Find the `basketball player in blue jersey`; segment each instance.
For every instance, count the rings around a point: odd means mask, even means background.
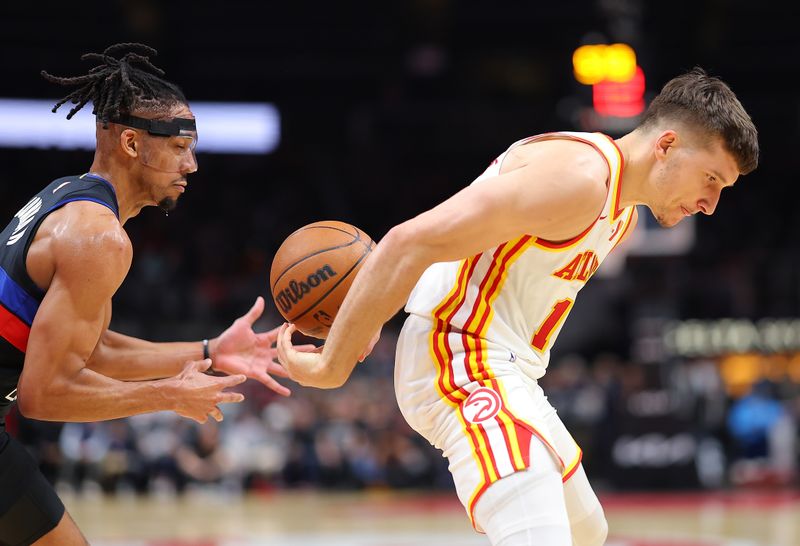
[[[147,59],[157,52],[142,44],[116,44],[100,54],[87,54],[82,59],[100,62],[84,76],[62,78],[43,73],[47,80],[76,88],[52,109],[72,100],[68,120],[90,100],[97,118],[97,148],[89,173],[56,179],[31,199],[0,234],[0,546],[71,546],[88,544],[25,448],[5,431],[4,418],[15,401],[24,417],[55,421],[100,421],[167,409],[203,424],[209,418],[223,420],[219,404],[242,402],[242,394],[226,390],[252,377],[283,396],[290,393],[269,374],[285,375],[272,348],[278,332],[255,333],[251,327],[264,310],[263,298],[216,339],[193,342],[153,343],[109,331],[112,297],[126,276],[132,261],[132,247],[123,225],[147,206],[155,205],[170,211],[187,187],[187,175],[197,171],[195,119],[180,88],[162,79],[163,73]]]
[[[646,205],[662,226],[673,226],[690,214],[713,214],[723,190],[757,167],[759,150],[756,129],[738,99],[726,84],[698,69],[670,80],[649,106],[638,128],[616,140],[598,133],[557,132],[530,137],[512,144],[477,180],[440,205],[390,230],[361,269],[346,297],[320,353],[300,353],[291,347],[292,326],[284,326],[278,340],[278,353],[291,378],[305,385],[333,388],[346,381],[359,357],[382,327],[402,306],[409,313],[398,341],[394,384],[400,409],[410,425],[447,456],[458,494],[476,530],[486,533],[494,546],[599,546],[605,542],[608,530],[603,511],[581,465],[582,453],[539,387],[538,380],[545,374],[554,341],[580,290],[611,250],[633,231],[637,218],[636,204]]]

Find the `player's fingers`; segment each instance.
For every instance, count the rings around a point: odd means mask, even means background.
[[[291,394],[291,390],[276,381],[276,380],[266,373],[262,373],[257,376],[256,379],[269,389],[275,392],[280,395],[284,396],[288,396]]]
[[[212,360],[210,359],[206,359],[194,361],[192,363],[197,371],[202,372],[206,372],[210,368],[212,364]]]
[[[286,327],[287,329],[286,322],[279,327],[279,332],[278,337],[276,340],[276,348],[277,357],[281,363],[285,363],[285,358],[284,343],[283,339],[285,335]]]
[[[315,352],[318,348],[318,347],[312,344],[304,344],[302,345],[298,345],[294,346],[294,349],[299,352]]]
[[[271,347],[276,341],[282,327],[278,326],[269,331],[257,334],[257,336],[260,342],[267,344]]]
[[[262,296],[258,296],[254,304],[244,317],[247,322],[251,325],[255,323],[263,312],[265,303]]]
[[[288,361],[288,356],[292,348],[291,339],[291,335],[294,330],[294,326],[287,323],[285,323],[280,328],[276,346],[281,363],[285,365]]]
[[[231,387],[243,383],[247,379],[246,375],[242,374],[234,374],[236,375],[231,375],[220,378],[224,388]]]
[[[359,358],[359,362],[363,362],[366,358],[372,351],[379,340],[380,336],[380,331],[370,340],[369,344],[365,350]]]
[[[209,415],[218,422],[222,421],[224,417],[221,411],[218,407],[215,407],[210,413],[209,411]]]
[[[281,377],[289,377],[287,370],[279,363],[275,362],[271,362],[268,367],[267,373],[271,375],[275,375]]]
[[[238,403],[242,402],[245,398],[242,393],[234,392],[223,392],[218,395],[216,400],[218,404],[225,403]]]

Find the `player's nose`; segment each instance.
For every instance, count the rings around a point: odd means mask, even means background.
[[[714,193],[700,200],[697,204],[698,210],[704,214],[709,215],[713,214],[719,202],[720,196],[720,192],[714,192]]]
[[[181,174],[190,174],[196,172],[198,169],[198,163],[196,157],[193,152],[189,157],[184,159],[181,165]]]

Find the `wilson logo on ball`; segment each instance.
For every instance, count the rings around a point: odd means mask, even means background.
[[[281,244],[274,256],[270,269],[270,290],[277,310],[286,321],[290,322],[303,334],[321,339],[325,339],[356,275],[375,245],[371,238],[359,228],[345,222],[327,220],[308,224],[292,232]]]
[[[288,286],[279,293],[275,295],[275,300],[283,313],[287,313],[308,294],[314,289],[337,275],[337,273],[330,265],[326,265],[307,276],[305,280],[298,281],[294,280],[289,281]]]

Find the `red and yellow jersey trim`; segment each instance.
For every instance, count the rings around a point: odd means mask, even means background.
[[[606,135],[602,135],[613,145],[613,149],[616,153],[618,161],[616,162],[617,168],[611,173],[611,180],[615,186],[613,190],[611,212],[609,216],[609,222],[612,223],[621,215],[624,209],[620,207],[622,185],[621,182],[621,174],[624,169],[624,156],[615,141],[610,137]],[[609,168],[611,171],[611,166],[609,163]]]
[[[493,253],[491,262],[479,285],[478,295],[472,303],[472,309],[460,335],[459,357],[456,361],[451,343],[458,338],[452,334],[449,322],[466,302],[467,287],[474,275],[477,264],[483,254],[460,262],[455,285],[433,312],[433,327],[430,337],[430,352],[437,371],[436,388],[442,398],[455,410],[472,448],[473,459],[482,476],[468,502],[467,509],[474,527],[474,507],[481,495],[490,485],[504,476],[500,471],[497,457],[503,457],[507,467],[516,472],[530,467],[530,443],[534,436],[544,443],[557,458],[563,470],[564,481],[571,476],[580,461],[580,453],[575,461],[566,466],[554,448],[536,428],[513,413],[508,403],[508,397],[502,381],[496,377],[488,363],[485,337],[493,316],[493,304],[506,280],[510,266],[532,243],[532,237],[526,235],[498,246]],[[490,423],[502,432],[502,449],[498,449],[497,440],[493,446],[484,423],[471,423],[465,416],[463,403],[470,393],[456,383],[454,369],[456,365],[463,366],[469,383],[494,390],[501,398],[501,408]]]
[[[538,141],[562,139],[571,140],[587,144],[596,150],[607,164],[609,172],[609,177],[606,190],[612,195],[611,212],[608,216],[610,222],[614,222],[622,212],[619,205],[621,194],[621,185],[620,180],[624,162],[624,157],[613,139],[601,133],[597,133],[610,141],[616,154],[617,160],[613,166],[606,154],[595,142],[568,133],[547,133],[542,135],[535,136],[523,141],[522,145]],[[538,247],[545,250],[558,252],[570,249],[575,246],[586,237],[602,216],[602,211],[595,220],[584,231],[572,238],[564,241],[551,241],[537,237],[532,242]]]
[[[527,235],[498,246],[493,255],[492,261],[481,283],[470,314],[464,325],[462,336],[462,342],[470,357],[466,360],[467,368],[467,374],[471,382],[492,378],[491,372],[484,365],[484,359],[485,350],[482,346],[482,341],[485,337],[493,316],[493,305],[507,277],[508,270],[511,265],[527,248],[531,237]]]
[[[533,243],[538,247],[546,250],[555,251],[560,251],[567,250],[575,246],[584,239],[596,224],[599,218],[599,217],[581,233],[573,238],[562,242],[552,242],[537,237]]]
[[[580,447],[576,443],[577,453],[574,459],[567,465],[563,466],[562,477],[562,483],[567,482],[577,470],[582,460],[583,453]]]
[[[622,229],[620,234],[609,252],[609,253],[613,251],[625,238],[627,233],[631,226],[633,222],[634,217],[636,216],[635,207],[630,212],[623,228]]]
[[[458,270],[456,283],[449,293],[434,310],[432,315],[434,326],[430,340],[430,349],[432,360],[437,366],[437,378],[436,387],[440,396],[454,406],[458,405],[470,395],[463,387],[456,384],[452,367],[444,364],[453,360],[453,355],[449,340],[451,329],[450,322],[466,300],[467,288],[481,255],[477,255],[471,258],[463,260]]]

